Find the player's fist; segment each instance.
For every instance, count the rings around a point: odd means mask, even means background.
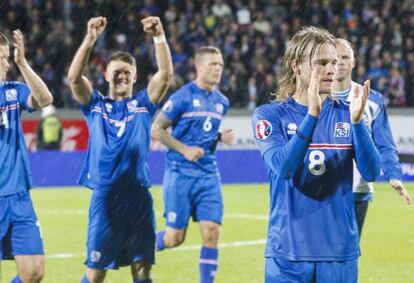
[[[368,98],[368,97],[370,90],[370,81],[368,80],[364,82],[364,86],[362,88],[358,86],[356,87],[355,88],[354,92],[351,94],[350,99],[350,104],[351,122],[355,124],[356,123],[360,122],[363,118],[364,113]]]
[[[24,39],[23,35],[21,31],[17,29],[13,31],[13,38],[14,56],[14,60],[16,64],[20,67],[25,65],[27,62],[25,55]]]
[[[221,133],[221,142],[222,142],[228,145],[232,145],[233,144],[235,139],[235,135],[232,129],[224,129]]]
[[[142,23],[144,32],[151,34],[152,36],[156,36],[163,35],[164,33],[163,27],[161,21],[159,17],[150,16],[143,19],[141,22]]]
[[[87,39],[92,43],[94,43],[97,39],[99,35],[103,32],[106,26],[107,22],[107,21],[106,17],[100,17],[102,16],[98,17],[95,17],[90,19],[87,24]]]
[[[182,151],[183,156],[188,160],[192,162],[196,162],[200,157],[204,155],[204,151],[202,148],[198,147],[193,147],[185,146],[185,147]]]
[[[320,75],[321,77],[321,69],[319,66],[315,66],[312,71],[309,85],[308,90],[308,110],[310,114],[318,118],[321,111],[321,98],[319,92],[319,85],[321,80]]]

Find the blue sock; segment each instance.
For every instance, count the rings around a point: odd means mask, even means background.
[[[90,283],[88,279],[86,274],[85,274],[80,283]]]
[[[132,281],[134,282],[132,283],[152,283],[153,282],[152,279],[139,280],[137,279]]]
[[[11,283],[23,283],[19,276],[17,274],[16,277],[12,279],[13,280],[9,282]]]
[[[199,265],[200,273],[200,283],[210,283],[214,282],[215,277],[218,265],[218,249],[214,248],[205,247],[203,246],[200,253]]]
[[[165,249],[166,247],[164,241],[164,236],[166,232],[164,231],[159,231],[156,236],[156,249],[157,251],[161,251]]]

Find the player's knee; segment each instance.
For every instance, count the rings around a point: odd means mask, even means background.
[[[174,232],[166,233],[165,242],[168,247],[175,247],[180,245],[184,242],[185,238],[185,232],[181,231],[176,231],[178,232]]]
[[[133,271],[133,275],[134,279],[141,280],[146,280],[151,278],[151,273],[152,263],[146,262],[144,262],[144,261],[134,265],[132,269]]]
[[[87,278],[89,282],[90,283],[99,283],[103,282],[104,278],[105,278],[106,272],[102,270],[100,270],[88,269],[86,275],[87,273]]]
[[[211,223],[207,224],[204,224],[202,228],[202,232],[203,240],[204,243],[210,246],[211,245],[215,246],[217,243],[220,236],[221,228],[220,230],[220,225],[219,225],[215,223]]]
[[[36,283],[41,282],[44,276],[44,261],[41,259],[31,263],[33,264],[28,264],[20,271],[19,276],[22,280],[24,282]]]
[[[44,272],[43,268],[29,268],[22,272],[22,274],[19,274],[19,276],[22,280],[24,282],[36,283],[41,282],[44,276]]]

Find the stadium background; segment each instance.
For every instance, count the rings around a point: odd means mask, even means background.
[[[189,0],[141,1],[74,1],[8,0],[0,2],[0,30],[9,35],[13,29],[19,28],[26,34],[26,52],[31,64],[48,85],[54,95],[57,114],[63,121],[64,131],[61,151],[37,151],[35,140],[39,114],[24,115],[23,123],[35,187],[50,189],[33,191],[34,202],[42,224],[48,257],[45,282],[77,282],[83,272],[82,264],[89,192],[74,187],[83,161],[88,135],[85,123],[71,96],[66,75],[69,64],[84,35],[87,20],[94,15],[105,15],[109,21],[106,31],[97,43],[91,58],[87,76],[93,79],[95,87],[105,92],[104,64],[114,50],[126,50],[132,52],[138,61],[139,74],[138,89],[146,84],[155,68],[153,42],[141,30],[139,20],[148,15],[159,15],[162,19],[173,56],[175,74],[170,93],[194,77],[194,63],[191,57],[195,48],[205,44],[217,45],[223,52],[226,65],[220,87],[233,104],[228,117],[222,123],[236,130],[237,144],[231,148],[221,147],[218,152],[218,160],[224,183],[231,184],[224,187],[227,215],[222,242],[226,244],[219,269],[218,282],[261,282],[263,271],[263,248],[266,231],[267,189],[266,183],[267,175],[251,135],[250,114],[256,106],[268,102],[277,85],[285,45],[292,34],[302,26],[309,24],[325,27],[335,35],[349,39],[352,43],[358,63],[353,75],[354,79],[360,82],[367,78],[372,80],[374,88],[382,92],[387,103],[392,129],[402,159],[406,182],[414,179],[414,110],[414,1],[299,1],[270,0],[266,1],[193,1]],[[361,282],[414,282],[414,219],[411,207],[404,207],[396,195],[385,185],[380,185],[368,217],[365,235],[361,244],[364,255],[361,259]],[[155,271],[156,282],[197,282],[197,250],[193,247],[199,243],[198,233],[192,224],[187,244],[180,255],[182,265],[174,267],[175,258],[173,252],[158,255],[159,264]],[[160,184],[163,169],[163,148],[158,144],[151,144],[150,164],[154,184]],[[163,226],[161,191],[157,185],[154,191],[158,225]],[[15,273],[13,264],[1,263],[0,282],[6,282]],[[129,274],[124,271],[109,278],[108,282],[128,282]],[[13,63],[7,78],[22,80]],[[408,184],[409,191],[413,194],[414,185]]]

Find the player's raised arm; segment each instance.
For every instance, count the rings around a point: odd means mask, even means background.
[[[92,49],[98,37],[104,30],[106,26],[107,21],[105,17],[94,17],[89,20],[87,26],[87,33],[81,45],[77,51],[73,60],[70,66],[68,74],[68,78],[70,82],[70,86],[73,93],[74,97],[80,104],[84,105],[90,102],[91,95],[93,90],[91,84],[87,78],[83,74],[85,68],[88,62],[89,56]]]
[[[36,74],[28,63],[25,55],[24,38],[22,32],[19,30],[14,30],[13,33],[14,60],[31,92],[28,102],[28,106],[32,108],[41,108],[47,106],[53,102],[53,97],[50,92],[48,88],[41,78]]]
[[[355,160],[359,171],[364,180],[374,182],[380,173],[380,155],[373,142],[363,121],[364,110],[366,106],[370,89],[370,81],[364,82],[363,93],[357,88],[355,88],[355,93],[351,94],[350,101],[350,107],[352,127],[353,137],[353,141],[355,149]]]
[[[173,137],[167,130],[167,129],[172,123],[161,111],[157,116],[151,128],[151,137],[156,140],[160,142],[169,148],[174,150],[183,155],[187,160],[195,162],[202,156],[204,155],[204,151],[201,147],[189,146],[182,143]]]
[[[147,17],[140,22],[142,22],[144,31],[152,35],[154,39],[156,59],[158,68],[158,71],[154,75],[150,81],[148,85],[148,92],[150,101],[155,104],[161,101],[166,93],[171,79],[173,74],[173,67],[171,55],[169,47],[165,37],[165,35],[161,21],[158,17]]]

